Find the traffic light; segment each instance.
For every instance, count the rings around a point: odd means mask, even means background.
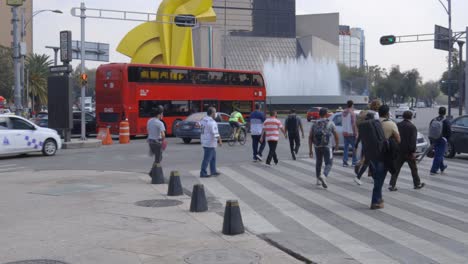
[[[388,35],[386,36],[382,36],[380,39],[380,44],[383,45],[391,45],[396,43],[396,37],[393,35]]]
[[[88,77],[89,76],[85,73],[84,73],[80,75],[81,83],[83,85],[87,85]]]

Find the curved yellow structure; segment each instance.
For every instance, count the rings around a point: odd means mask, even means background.
[[[212,22],[216,21],[216,14],[212,8],[213,0],[164,0],[160,5],[157,14],[157,21],[146,22],[138,26],[128,33],[121,41],[117,49],[117,51],[131,58],[131,63],[158,64],[172,65],[179,66],[194,66],[193,46],[192,35],[192,28],[188,27],[179,27],[173,23],[175,15],[194,15],[199,22]]]

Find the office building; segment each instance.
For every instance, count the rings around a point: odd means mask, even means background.
[[[340,25],[339,36],[339,62],[344,65],[348,67],[355,67],[359,68],[364,66],[365,60],[365,38],[364,31],[359,28],[351,28],[347,26]]]
[[[0,3],[0,45],[6,47],[12,47],[13,36],[11,35],[12,27],[12,16],[11,7],[6,4],[7,0],[2,0]],[[30,22],[32,17],[32,11],[33,1],[31,0],[24,1],[23,6],[19,8],[18,13],[20,19],[19,23],[21,23],[21,14],[24,13],[25,15],[25,23],[29,22],[26,27],[26,34],[24,40],[27,46],[27,52],[30,53],[32,52],[33,42],[32,35],[33,27],[33,23]]]

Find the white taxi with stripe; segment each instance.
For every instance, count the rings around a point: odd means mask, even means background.
[[[20,154],[34,152],[41,152],[46,156],[53,156],[62,145],[60,137],[56,131],[51,129],[40,127],[26,119],[15,115],[0,115],[0,155]]]

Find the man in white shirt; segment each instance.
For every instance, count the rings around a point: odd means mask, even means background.
[[[201,121],[201,143],[203,147],[204,151],[204,155],[201,167],[200,177],[204,178],[214,176],[219,176],[220,172],[216,168],[216,149],[218,142],[221,147],[222,145],[222,141],[218,131],[218,125],[214,119],[216,116],[216,110],[213,106],[207,109],[207,115]],[[207,169],[208,165],[210,165],[210,170],[211,174],[208,176]]]
[[[163,153],[162,146],[163,141],[165,138],[165,127],[162,121],[161,121],[163,114],[162,110],[159,108],[154,111],[154,117],[148,120],[147,125],[148,138],[147,140],[152,154],[155,158],[153,168],[161,163],[162,159],[162,151]],[[151,177],[151,171],[150,174]]]

